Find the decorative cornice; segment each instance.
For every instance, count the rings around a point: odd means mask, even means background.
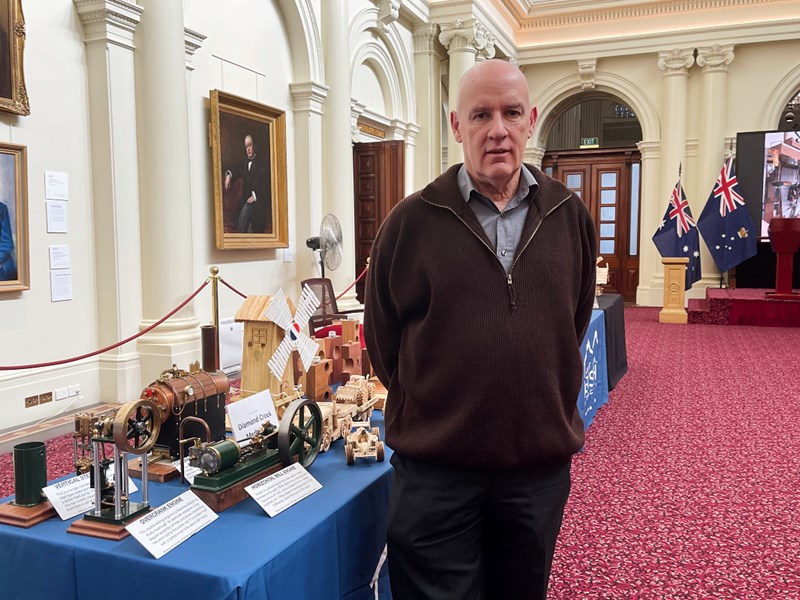
[[[123,0],[73,0],[76,10],[84,29],[84,42],[90,42],[103,41],[116,44],[134,50],[133,38],[135,30],[140,21],[143,8],[134,3]]]
[[[323,114],[322,106],[327,95],[329,88],[322,84],[311,81],[299,83],[291,83],[289,86],[293,104],[293,110],[296,112],[309,112],[320,115]]]
[[[597,60],[595,59],[584,59],[582,60],[578,60],[578,70],[581,81],[581,86],[582,90],[593,89],[595,88],[595,79]]]
[[[356,143],[359,139],[360,131],[359,132],[358,121],[359,117],[366,111],[366,105],[351,97],[351,141]]]
[[[534,2],[527,0],[494,0],[500,4],[512,15],[521,30],[543,29],[556,27],[575,26],[633,18],[654,17],[714,9],[727,9],[735,7],[777,3],[784,0],[657,0],[634,2],[607,2],[592,0],[541,0]]]
[[[694,49],[674,49],[670,51],[664,51],[659,53],[658,65],[660,69],[664,71],[664,76],[681,75],[688,75],[688,70],[694,63]]]
[[[697,48],[697,55],[696,62],[698,66],[702,67],[704,73],[713,72],[727,72],[727,66],[734,60],[733,45],[722,46],[715,44],[709,47],[701,47]]]
[[[643,160],[656,159],[660,159],[661,141],[641,141],[635,144],[640,152]]]
[[[192,63],[193,57],[195,53],[202,45],[207,38],[207,36],[188,28],[184,28],[184,36],[186,68],[190,71],[194,70],[194,67]]]

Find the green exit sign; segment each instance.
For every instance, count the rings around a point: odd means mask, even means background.
[[[599,147],[599,137],[587,137],[585,138],[581,138],[581,142],[580,147],[583,148],[588,148]]]

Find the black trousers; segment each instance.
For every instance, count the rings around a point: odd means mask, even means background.
[[[560,464],[512,470],[482,471],[449,468],[413,460],[395,453],[391,460],[396,472],[390,500],[388,528],[388,563],[392,593],[394,600],[476,600],[545,599],[555,545],[570,487],[570,459]]]

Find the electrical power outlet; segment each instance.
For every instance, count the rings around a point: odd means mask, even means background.
[[[79,395],[81,392],[81,388],[80,384],[75,384],[77,385],[69,386],[69,395],[70,397]]]
[[[66,400],[69,396],[69,387],[65,387],[63,388],[59,388],[54,391],[54,399],[57,401]]]
[[[25,408],[27,408],[38,405],[39,403],[39,396],[37,395],[31,395],[33,396],[26,397],[25,400]]]
[[[46,392],[39,395],[39,404],[42,404],[50,402],[53,400],[53,393],[51,392]]]

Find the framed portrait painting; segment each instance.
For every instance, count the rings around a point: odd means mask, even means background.
[[[0,110],[22,115],[31,114],[24,80],[23,67],[23,54],[25,38],[25,25],[22,10],[21,0],[0,0]]]
[[[25,290],[29,289],[27,195],[26,187],[27,177],[27,164],[26,147],[12,144],[0,143],[0,293]]]
[[[222,249],[288,248],[288,213],[286,159],[286,132],[285,115],[283,111],[217,90],[211,90],[210,96],[212,161],[213,167],[216,248]]]

